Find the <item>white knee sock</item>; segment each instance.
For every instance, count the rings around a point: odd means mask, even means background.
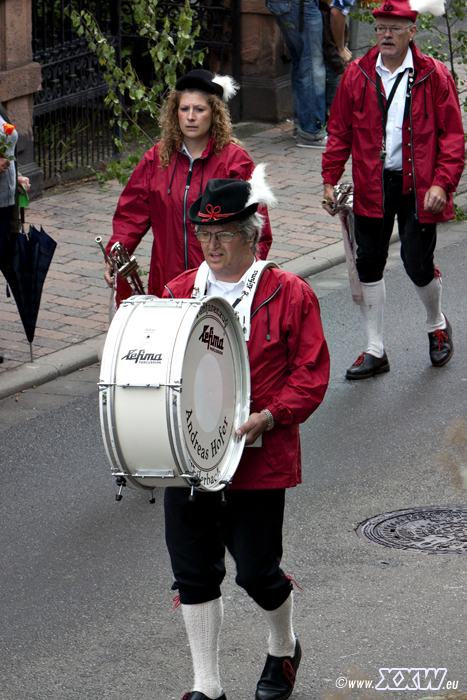
[[[222,597],[205,603],[189,605],[183,604],[181,605],[192,656],[194,671],[194,684],[192,690],[203,693],[213,700],[219,698],[223,693],[220,681],[218,659],[218,640],[223,618],[223,608]]]
[[[383,312],[386,296],[386,292],[384,279],[373,283],[362,283],[364,302],[360,307],[368,344],[365,352],[379,358],[383,357],[384,353],[383,334]]]
[[[268,642],[268,650],[270,655],[275,657],[294,656],[296,639],[293,630],[292,622],[293,604],[293,590],[282,605],[275,610],[269,611],[260,608],[267,621],[270,629],[270,634]]]
[[[441,310],[441,304],[442,286],[440,277],[435,277],[428,285],[421,287],[414,285],[420,298],[426,309],[427,315],[426,321],[427,327],[427,332],[431,333],[439,329],[444,329],[446,326],[446,320]]]

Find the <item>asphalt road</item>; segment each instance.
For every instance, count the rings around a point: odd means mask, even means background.
[[[456,489],[440,466],[440,453],[453,451],[444,434],[454,420],[465,417],[467,327],[465,317],[467,243],[452,226],[442,234],[438,262],[444,273],[444,307],[454,328],[456,351],[452,362],[441,370],[430,367],[422,307],[396,256],[393,252],[387,274],[386,346],[391,364],[391,373],[358,383],[345,382],[344,371],[363,349],[358,308],[352,305],[344,268],[337,267],[310,280],[320,298],[324,325],[332,356],[332,378],[324,404],[302,429],[304,484],[288,492],[283,565],[304,590],[295,590],[295,628],[305,650],[294,696],[298,700],[317,700],[334,690],[338,677],[379,682],[379,668],[447,668],[446,681],[457,682],[459,691],[467,692],[467,671],[465,660],[466,559],[459,555],[442,556],[407,553],[364,542],[355,535],[356,524],[375,514],[423,505],[465,505],[466,493]],[[150,505],[146,496],[128,489],[119,504],[100,436],[96,383],[99,369],[95,366],[0,402],[0,438],[2,535],[0,677],[0,700],[178,700],[191,686],[191,662],[180,609],[172,612],[171,575],[163,537],[162,492],[156,492],[156,505]],[[235,586],[231,564],[224,587],[225,619],[221,637],[221,674],[229,700],[251,700],[265,658],[267,631],[263,619],[247,596]],[[422,698],[437,692],[365,690],[365,698]]]

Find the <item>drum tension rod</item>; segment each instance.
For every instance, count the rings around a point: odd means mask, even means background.
[[[123,488],[126,486],[126,480],[122,477],[117,477],[116,480],[117,485],[120,487],[118,492],[116,495],[116,501],[121,501],[123,496],[122,495]]]

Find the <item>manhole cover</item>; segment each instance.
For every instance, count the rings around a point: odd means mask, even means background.
[[[358,525],[356,529],[357,535],[363,539],[385,547],[429,554],[467,554],[467,507],[434,507],[429,507],[400,510],[373,517]]]

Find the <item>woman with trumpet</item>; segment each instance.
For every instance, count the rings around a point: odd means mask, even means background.
[[[119,200],[113,221],[113,234],[107,246],[107,252],[117,240],[126,247],[130,256],[151,226],[154,236],[147,293],[161,296],[166,283],[184,271],[199,266],[204,258],[187,213],[192,203],[203,194],[205,184],[212,178],[249,180],[254,169],[254,163],[232,134],[232,127],[226,103],[235,94],[237,87],[230,76],[218,76],[201,69],[194,69],[177,81],[175,90],[170,92],[161,113],[162,140],[148,151],[133,173]],[[267,218],[257,255],[261,259],[266,259],[272,240],[270,225]],[[107,262],[104,276],[109,286],[113,286],[111,265]],[[216,211],[209,215],[216,221]]]

